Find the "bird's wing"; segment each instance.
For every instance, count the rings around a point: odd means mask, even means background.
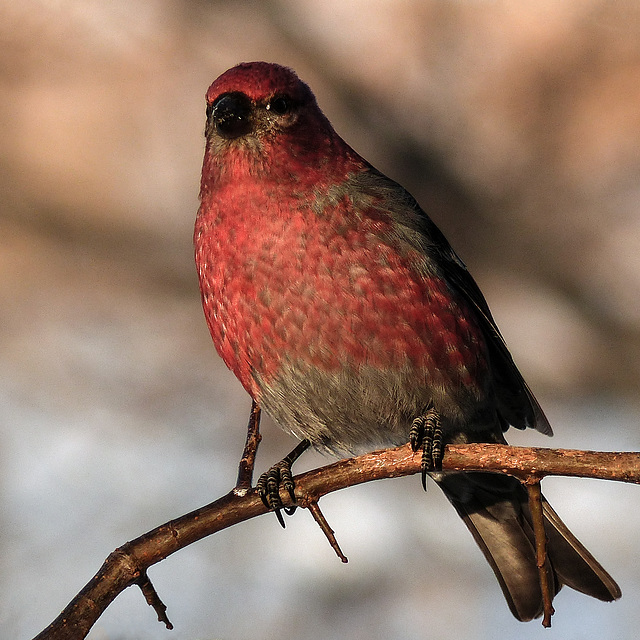
[[[395,239],[409,244],[425,255],[425,270],[441,274],[455,295],[462,297],[476,312],[476,319],[482,330],[488,346],[499,412],[505,423],[520,429],[531,427],[547,435],[552,435],[552,429],[538,402],[516,366],[480,289],[463,262],[451,247],[443,234],[410,194],[402,187],[370,166],[358,178],[360,188],[377,196],[378,206],[390,213],[395,223],[394,228]]]

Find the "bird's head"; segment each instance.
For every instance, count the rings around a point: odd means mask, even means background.
[[[318,107],[312,91],[293,71],[283,66],[262,62],[241,63],[230,69],[217,78],[209,88],[206,95],[207,107],[206,137],[218,149],[236,146],[246,146],[253,147],[277,136],[291,135],[309,127],[314,136],[326,130],[328,123]],[[308,131],[305,136],[298,135],[299,138],[308,138]]]
[[[338,135],[320,109],[310,88],[290,68],[266,62],[241,63],[226,71],[215,80],[206,93],[207,110],[206,145],[200,196],[205,196],[216,185],[221,186],[231,183],[256,185],[263,181],[284,186],[293,184],[298,191],[302,185],[321,190],[332,182],[344,180],[348,174],[362,169],[365,163]]]

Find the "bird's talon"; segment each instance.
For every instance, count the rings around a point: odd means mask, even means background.
[[[424,414],[414,419],[409,434],[409,440],[413,450],[415,453],[422,447],[421,470],[422,487],[426,490],[426,479],[429,472],[441,470],[444,451],[443,440],[443,434],[441,426],[439,413],[433,407],[429,407]]]
[[[411,426],[409,435],[409,439],[413,452],[417,452],[422,445],[424,433],[425,423],[425,416],[419,416],[414,419]]]
[[[268,501],[272,509],[279,509],[283,506],[282,503],[279,492],[279,478],[275,474],[269,477],[267,484],[267,489]]]
[[[279,522],[284,529],[285,526],[282,510],[287,515],[292,515],[296,509],[295,485],[291,469],[293,463],[310,445],[309,440],[304,440],[282,460],[261,475],[256,484],[256,490],[264,505],[270,510],[274,511]],[[284,505],[279,492],[282,487],[289,496],[293,505],[289,506]]]
[[[422,487],[424,491],[427,491],[427,470],[424,464],[422,464],[421,469],[421,481]]]
[[[270,510],[272,508],[271,507],[265,494],[261,494],[259,493],[261,500],[265,507]]]
[[[260,476],[256,485],[256,490],[262,502],[267,509],[272,509],[268,499],[267,492],[267,485],[268,473],[266,472]]]
[[[291,501],[295,504],[296,503],[295,488],[290,468],[286,467],[288,468],[281,469],[281,485],[287,492],[290,497]]]

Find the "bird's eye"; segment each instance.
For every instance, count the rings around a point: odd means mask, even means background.
[[[266,105],[266,109],[269,110],[278,115],[284,115],[290,111],[292,104],[290,99],[286,96],[276,96]]]

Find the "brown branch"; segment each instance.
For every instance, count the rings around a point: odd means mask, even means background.
[[[547,543],[544,523],[541,488],[539,479],[527,482],[527,488],[536,546],[536,562],[539,574],[539,579],[543,605],[543,618],[542,625],[546,628],[551,627],[551,618],[555,611],[552,604],[553,596],[551,590],[550,577],[548,569],[546,543]]]
[[[127,587],[143,579],[147,569],[181,548],[216,532],[267,512],[266,508],[254,490],[245,492],[233,491],[208,505],[158,527],[112,552],[98,572],[51,625],[33,640],[78,640],[84,638],[108,605]],[[443,461],[443,470],[480,470],[507,473],[529,482],[551,475],[588,477],[640,483],[640,453],[615,453],[511,447],[503,445],[448,445]],[[339,461],[295,477],[296,493],[302,503],[316,503],[320,497],[334,491],[373,480],[411,475],[420,472],[421,456],[413,453],[409,445]],[[291,505],[290,497],[282,491],[283,504]]]

